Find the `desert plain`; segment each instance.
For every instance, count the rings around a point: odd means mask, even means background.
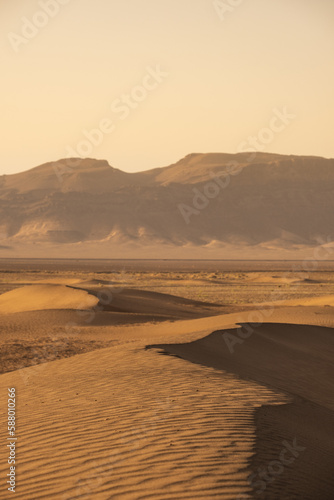
[[[15,498],[20,499],[209,499],[332,499],[334,490],[333,467],[333,447],[334,261],[321,262],[313,272],[295,262],[198,261],[16,260],[3,259],[0,263],[1,379],[1,498],[11,498],[13,493],[6,490],[6,476],[8,472],[6,441],[7,387],[16,389],[17,458]]]

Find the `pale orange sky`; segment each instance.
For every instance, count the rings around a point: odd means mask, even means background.
[[[213,0],[8,0],[0,0],[2,87],[0,174],[7,174],[29,169],[42,163],[66,157],[70,150],[86,152],[83,156],[107,159],[111,165],[126,171],[135,171],[167,165],[192,152],[237,152],[239,145],[268,125],[273,117],[273,109],[286,109],[296,117],[263,146],[263,150],[280,153],[334,157],[333,127],[334,105],[333,93],[334,83],[334,0],[240,0],[240,5],[219,16]],[[87,141],[84,131],[90,131],[100,125],[104,131]],[[155,79],[151,74],[158,66],[162,76]],[[27,20],[44,26],[27,28]],[[221,4],[237,4],[229,0],[221,0]]]

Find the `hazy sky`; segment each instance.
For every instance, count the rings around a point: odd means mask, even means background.
[[[143,0],[0,0],[1,55],[2,67],[1,83],[2,87],[0,173],[13,173],[68,156],[73,150],[85,156],[108,160],[111,165],[126,171],[135,171],[171,164],[190,152],[236,152],[240,144],[248,148],[248,137],[260,135],[261,150],[287,154],[301,154],[334,157],[333,125],[334,107],[333,89],[334,85],[334,0]],[[291,116],[270,133],[261,129],[272,125],[275,113],[284,111]],[[87,132],[99,127],[104,131],[91,135]]]

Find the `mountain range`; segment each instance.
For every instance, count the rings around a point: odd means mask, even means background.
[[[219,258],[296,257],[317,246],[329,246],[334,239],[334,159],[304,156],[289,156],[265,153],[244,153],[236,154],[211,153],[207,154],[191,154],[170,166],[134,173],[127,173],[111,166],[104,160],[71,158],[48,163],[18,174],[0,176],[0,256],[10,256],[108,257],[175,258]]]

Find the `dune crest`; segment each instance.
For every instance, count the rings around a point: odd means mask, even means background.
[[[249,472],[250,483],[253,487],[252,495],[240,498],[275,500],[279,498],[331,499],[334,489],[334,481],[332,473],[332,459],[334,451],[334,443],[332,430],[334,418],[334,370],[333,366],[334,344],[334,329],[316,326],[268,323],[260,326],[242,324],[240,328],[218,331],[196,341],[188,343],[157,345],[149,347],[163,349],[163,353],[178,357],[196,364],[228,372],[245,380],[251,380],[285,393],[292,398],[286,405],[264,405],[255,411],[256,435],[255,453],[250,461]],[[279,460],[285,443],[295,444],[295,453],[292,467],[283,467]],[[268,470],[273,463],[280,467],[280,474],[261,484],[259,471]],[[233,343],[237,337],[239,342]]]
[[[98,299],[84,290],[70,288],[66,286],[49,284],[47,285],[32,285],[19,288],[3,294],[0,297],[0,313],[4,314],[11,313],[57,309],[90,309],[98,304]]]

